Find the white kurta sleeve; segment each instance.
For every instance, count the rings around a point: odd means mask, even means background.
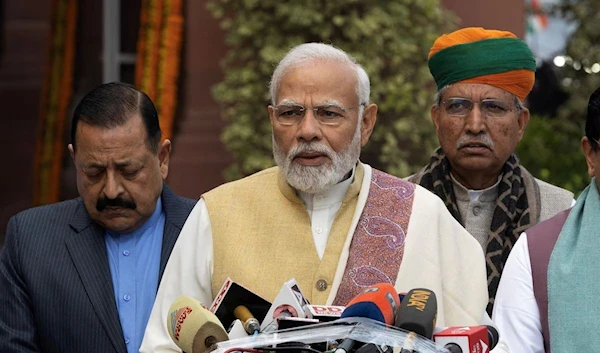
[[[513,248],[508,258],[503,271],[496,296],[493,313],[493,320],[498,328],[501,340],[507,343],[512,352],[527,353],[544,353],[544,347],[539,309],[534,295],[532,273],[526,233],[522,233]]]
[[[171,339],[167,330],[167,319],[168,311],[173,302],[181,295],[186,295],[196,298],[204,305],[208,307],[212,301],[212,295],[211,282],[213,266],[213,240],[210,220],[208,210],[203,199],[200,199],[188,217],[177,240],[165,269],[151,314],[140,350],[141,353],[160,352],[182,352]]]

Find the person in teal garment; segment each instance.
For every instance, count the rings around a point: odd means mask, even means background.
[[[507,261],[499,287],[493,314],[493,319],[498,326],[500,333],[513,352],[596,352],[600,343],[600,333],[592,327],[600,314],[597,298],[600,288],[597,260],[600,253],[599,231],[600,213],[600,145],[600,87],[590,96],[584,136],[580,142],[592,182],[581,193],[573,207],[529,229],[521,235]]]

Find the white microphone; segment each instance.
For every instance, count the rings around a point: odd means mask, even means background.
[[[266,333],[276,331],[278,328],[278,321],[282,319],[291,318],[305,318],[306,316],[303,307],[309,303],[302,293],[295,279],[293,278],[285,282],[261,323],[261,331]]]
[[[203,353],[208,352],[216,348],[216,343],[228,340],[228,336],[222,324],[216,316],[202,305],[198,300],[188,296],[180,296],[170,307],[167,319],[168,325],[168,332],[175,344],[185,352],[194,353]]]

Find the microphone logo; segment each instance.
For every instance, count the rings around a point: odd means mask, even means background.
[[[488,352],[488,345],[486,345],[484,341],[480,339],[480,344],[482,348],[482,352]]]
[[[170,313],[170,319],[172,336],[173,336],[175,340],[179,341],[179,337],[182,325],[186,318],[187,318],[188,314],[192,312],[192,309],[187,306],[186,307],[180,308]]]
[[[385,294],[385,298],[389,303],[391,307],[393,312],[396,313],[397,311],[397,306],[396,301],[392,293],[388,292],[386,293]]]
[[[379,287],[373,286],[366,288],[362,293],[364,294],[373,292],[377,292],[379,289]]]
[[[209,310],[214,313],[216,312],[218,306],[220,305],[229,289],[233,281],[229,278],[227,278],[220,291],[216,298],[214,300]]]
[[[408,298],[408,302],[407,307],[415,307],[415,309],[421,311],[422,313],[425,309],[428,301],[431,294],[431,292],[426,290],[416,289],[418,290],[413,290],[410,297]]]
[[[294,284],[291,288],[291,290],[295,296],[299,304],[300,302],[301,307],[306,306],[304,305],[310,305],[302,293],[298,285],[296,284]]]

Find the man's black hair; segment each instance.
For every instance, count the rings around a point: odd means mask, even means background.
[[[600,135],[600,86],[592,94],[589,99],[587,116],[585,128],[585,133],[591,145],[593,150],[596,151],[599,149],[598,142]]]
[[[139,113],[146,128],[147,134],[147,142],[151,151],[157,153],[161,135],[157,111],[151,99],[143,92],[139,90],[132,85],[120,82],[112,82],[100,86],[86,94],[77,106],[75,110],[71,124],[71,143],[75,150],[76,144],[76,139],[77,125],[81,121],[92,126],[108,128],[108,129],[123,125],[130,119]]]

